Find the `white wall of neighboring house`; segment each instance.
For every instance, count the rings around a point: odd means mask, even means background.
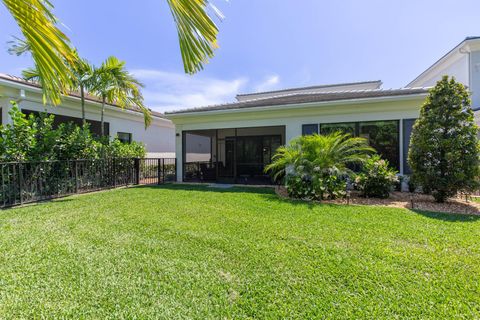
[[[430,87],[435,86],[436,82],[440,80],[444,75],[447,75],[455,77],[457,81],[469,87],[469,58],[468,54],[463,54],[459,53],[454,59],[447,60],[429,73],[423,77],[417,79],[408,85],[411,87]]]
[[[139,112],[131,111],[112,106],[107,106],[105,113],[105,122],[109,122],[110,133],[110,137],[115,137],[118,132],[132,133],[132,140],[144,143],[149,157],[175,157],[175,132],[173,123],[169,120],[158,116],[154,116],[151,125],[145,130],[143,115]],[[16,83],[10,86],[6,86],[0,82],[0,106],[2,109],[2,122],[7,123],[11,121],[8,113],[12,106],[10,102],[12,100],[16,101],[20,108],[23,109],[60,115],[81,118],[81,108],[80,99],[73,97],[65,97],[61,105],[57,106],[44,105],[42,101],[42,95],[40,89],[30,87]],[[86,119],[100,121],[101,104],[87,101],[86,106]]]
[[[456,78],[456,80],[467,86],[471,93],[472,103],[472,108],[476,110],[480,109],[480,38],[468,38],[458,45],[410,83],[406,87],[427,87],[434,86],[445,74]]]

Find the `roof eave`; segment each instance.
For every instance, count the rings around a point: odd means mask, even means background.
[[[322,107],[355,104],[359,103],[380,102],[397,101],[414,100],[420,98],[424,98],[428,95],[427,91],[422,93],[408,94],[402,95],[382,97],[359,98],[314,102],[290,104],[278,105],[273,105],[258,107],[249,107],[212,110],[203,110],[187,112],[165,113],[165,116],[169,119],[175,119],[195,116],[204,116],[225,114],[234,113],[242,113],[256,111],[264,111],[281,110],[303,108],[317,107],[322,106]]]
[[[5,78],[0,78],[0,85],[4,85],[13,88],[32,91],[35,92],[40,93],[42,92],[42,88],[33,84],[28,84],[13,80],[3,79]],[[106,104],[106,108],[119,112],[126,112],[130,114],[143,117],[143,114],[139,111],[132,110],[118,106],[110,104]],[[79,102],[81,98],[73,95],[62,95],[62,97],[71,101]],[[88,103],[101,106],[101,102],[91,99],[87,98],[84,100]],[[168,120],[163,116],[161,116],[152,114],[152,117],[159,119]]]
[[[419,75],[416,78],[406,85],[406,87],[412,87],[413,84],[425,77],[433,70],[458,54],[464,54],[470,51],[469,44],[470,46],[474,42],[478,42],[480,39],[479,37],[471,37],[465,39],[451,50],[448,52],[428,68]],[[466,51],[462,53],[462,49],[466,49]]]

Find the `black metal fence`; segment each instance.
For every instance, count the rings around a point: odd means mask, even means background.
[[[170,158],[120,159],[109,159],[74,160],[34,162],[18,162],[0,163],[1,178],[0,183],[0,207],[2,208],[55,198],[78,193],[83,193],[129,185],[148,184],[159,184],[176,180],[176,159]]]

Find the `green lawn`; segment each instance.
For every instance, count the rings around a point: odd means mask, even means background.
[[[235,189],[217,190],[206,187],[166,186],[132,188],[72,197],[32,206],[0,211],[0,318],[162,318],[166,319],[183,318],[336,318],[480,318],[480,221],[476,217],[420,213],[401,209],[307,204],[280,200],[269,190],[253,189]]]

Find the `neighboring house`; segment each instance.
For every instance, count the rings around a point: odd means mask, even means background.
[[[124,142],[135,141],[144,142],[149,157],[175,157],[174,125],[160,113],[153,112],[152,125],[145,130],[143,114],[139,111],[134,109],[123,109],[117,105],[106,105],[104,126],[106,134],[112,137],[117,137]],[[82,123],[80,98],[75,94],[64,97],[60,106],[49,106],[43,104],[41,88],[35,83],[8,75],[0,74],[0,119],[2,124],[10,123],[9,111],[12,107],[10,101],[15,100],[25,114],[44,112],[55,115],[55,124],[66,122]],[[100,115],[101,111],[101,103],[93,97],[86,98],[86,119],[90,123],[93,134],[100,135],[101,129]]]
[[[358,136],[367,138],[372,146],[404,175],[409,173],[407,158],[411,129],[430,88],[445,74],[454,76],[471,90],[474,111],[480,109],[480,38],[474,37],[466,39],[404,88],[396,89],[381,89],[382,81],[375,81],[289,89],[269,92],[237,95],[237,102],[213,106],[196,108],[167,113],[166,116],[173,121],[176,127],[176,140],[177,174],[179,181],[213,181],[235,183],[264,183],[268,180],[263,171],[265,165],[269,163],[276,148],[281,145],[302,134],[325,133],[340,129]]]

